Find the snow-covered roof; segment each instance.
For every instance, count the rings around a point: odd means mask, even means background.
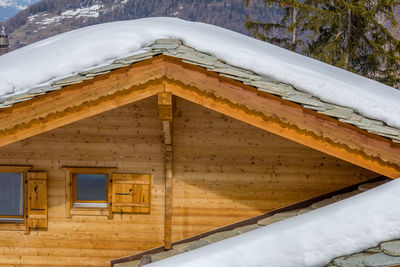
[[[362,251],[368,248],[373,247],[384,241],[400,238],[400,211],[399,207],[400,179],[397,179],[363,193],[312,211],[239,235],[150,264],[145,266],[154,267],[242,267],[267,266],[280,267],[311,267],[324,266],[337,257]],[[365,266],[357,264],[353,265],[339,265],[342,266]],[[389,266],[387,265],[366,265],[370,266]]]
[[[133,256],[112,260],[111,265],[115,267],[122,267],[126,266],[133,267],[143,266],[147,264],[156,262],[184,253],[239,235],[306,213],[351,197],[372,189],[385,183],[391,180],[381,177],[334,192],[325,195],[276,210],[239,222],[192,237],[172,244],[172,249],[163,251],[161,247],[142,252]],[[392,266],[386,262],[395,262],[400,264],[400,240],[386,240],[377,247],[372,247],[361,253],[357,250],[355,255],[345,255],[334,259],[326,267],[344,267],[355,266],[355,262],[360,266]],[[364,262],[369,263],[373,262],[376,264],[363,264]]]
[[[189,22],[174,18],[148,18],[136,20],[110,23],[92,26],[61,34],[11,52],[0,57],[0,108],[10,106],[17,103],[73,83],[77,83],[162,53],[181,58],[187,62],[198,65],[253,86],[261,90],[278,95],[285,99],[301,104],[305,107],[333,117],[373,133],[390,138],[396,142],[400,142],[400,91],[380,83],[249,37],[208,24]]]

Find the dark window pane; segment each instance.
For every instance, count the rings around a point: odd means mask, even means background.
[[[106,174],[77,174],[77,181],[76,185],[77,187],[77,200],[86,201],[106,201]]]
[[[21,173],[0,173],[0,215],[5,216],[23,216],[23,181],[22,183],[23,178]]]

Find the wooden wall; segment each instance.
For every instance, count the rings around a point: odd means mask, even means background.
[[[111,259],[132,255],[141,251],[162,245],[164,226],[164,167],[161,123],[157,116],[157,98],[153,97],[1,148],[0,149],[0,164],[34,165],[34,170],[48,171],[48,189],[49,225],[47,230],[31,231],[30,236],[18,231],[0,231],[0,266],[108,266]],[[370,172],[232,119],[183,100],[177,99],[173,130],[175,178],[173,184],[173,240],[178,240],[274,209],[329,192],[377,176]],[[70,219],[65,217],[65,174],[60,166],[117,167],[119,172],[152,173],[152,209],[150,215],[116,215],[109,221],[106,216],[74,216]]]
[[[161,125],[157,117],[156,98],[146,100],[118,109],[36,136],[0,149],[0,164],[32,164],[35,170],[48,170],[48,230],[37,232],[33,230],[30,235],[24,236],[23,232],[0,232],[0,263],[19,264],[36,264],[41,266],[62,264],[70,266],[109,266],[110,259],[132,255],[138,252],[162,245],[164,225],[164,193],[162,131]],[[74,216],[70,219],[65,218],[65,173],[60,166],[117,167],[119,172],[152,173],[153,190],[151,215],[141,215],[115,214],[114,219],[108,220],[106,216]]]
[[[173,215],[173,241],[214,229],[215,227],[232,223],[342,188],[376,176],[374,173],[288,140],[184,100],[178,99],[173,128],[174,156]]]

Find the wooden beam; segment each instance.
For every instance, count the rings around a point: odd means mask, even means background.
[[[380,136],[374,135],[358,128],[341,122],[335,119],[304,108],[302,106],[280,98],[271,94],[260,92],[255,88],[208,71],[200,67],[185,63],[174,58],[165,58],[166,70],[166,90],[177,96],[201,105],[257,127],[344,160],[386,176],[397,179],[400,175],[400,145]]]
[[[0,147],[56,128],[57,128],[101,113],[128,104],[154,95],[163,90],[162,76],[166,73],[163,64],[158,64],[160,59],[153,58],[112,72],[78,84],[72,85],[15,105],[9,108],[0,110]]]
[[[166,249],[171,249],[172,239],[172,190],[173,174],[172,167],[173,169],[173,164],[172,145],[166,145],[165,148],[165,204],[165,222],[164,241],[164,245]]]
[[[165,249],[172,249],[172,195],[173,171],[173,158],[172,151],[173,153],[172,140],[172,117],[173,119],[172,108],[173,100],[171,92],[160,92],[158,95],[158,106],[159,118],[162,122],[164,138],[165,166],[165,211],[164,234],[164,245]]]
[[[71,202],[72,196],[72,180],[71,171],[67,169],[65,169],[65,217],[67,218],[71,218],[72,216],[71,212],[72,204],[72,200]]]
[[[172,88],[173,94],[216,111],[236,119],[273,133],[291,140],[352,163],[378,173],[392,178],[396,178],[400,177],[400,167],[394,164],[385,162],[378,157],[369,156],[362,151],[349,148],[346,144],[337,143],[323,137],[318,137],[315,133],[300,129],[295,125],[285,124],[280,122],[273,118],[266,117],[261,113],[253,112],[249,112],[236,107],[232,102],[223,104],[219,103],[217,104],[213,98],[208,98],[198,95],[194,92],[175,84],[169,84],[169,88]]]
[[[68,86],[60,90],[49,93],[15,105],[9,108],[0,110],[0,147],[47,131],[156,94],[168,91],[173,94],[286,138],[386,176],[396,178],[400,176],[400,144],[345,123],[341,122],[334,118],[306,109],[299,105],[268,93],[262,92],[255,88],[234,80],[224,77],[198,66],[183,62],[179,59],[162,55],[132,65],[75,85]],[[172,113],[168,110],[163,112],[162,107],[172,108],[160,101],[160,118],[167,120],[173,119],[165,116]]]
[[[159,119],[165,121],[172,121],[172,94],[169,92],[162,92],[158,93],[158,109]]]
[[[172,126],[170,121],[163,121],[163,125],[164,141],[165,145],[172,145]]]
[[[24,217],[25,215],[24,221],[25,229],[24,234],[26,235],[30,233],[30,229],[28,223],[29,219],[28,214],[28,176],[27,172],[24,172],[23,175],[23,187],[24,211]]]

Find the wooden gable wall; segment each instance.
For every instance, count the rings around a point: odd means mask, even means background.
[[[0,164],[31,164],[34,169],[48,171],[48,230],[31,231],[30,235],[15,231],[0,232],[0,264],[20,264],[38,266],[56,265],[69,266],[109,266],[109,260],[134,254],[163,244],[164,194],[162,141],[161,136],[162,130],[153,98],[134,104],[89,118],[13,144],[0,149]],[[118,167],[118,172],[145,173],[152,173],[152,209],[150,215],[133,215],[125,214],[121,217],[117,212],[111,221],[105,216],[73,216],[70,220],[65,216],[65,173],[61,166],[108,167]]]
[[[173,128],[174,154],[173,213],[172,232],[174,241],[248,218],[301,201],[379,176],[370,171],[283,138],[177,97],[177,109]]]
[[[85,81],[42,95],[1,110],[0,115],[0,147],[96,115],[157,94],[169,93],[201,105],[249,124],[325,153],[394,179],[400,176],[400,145],[389,139],[366,131],[331,117],[303,107],[295,103],[234,80],[221,76],[216,73],[169,56],[160,55]]]
[[[12,264],[51,266],[55,265],[74,266],[108,266],[111,259],[127,256],[162,245],[164,236],[164,187],[163,129],[157,113],[157,97],[152,97],[83,120],[0,148],[0,165],[33,165],[33,170],[48,171],[48,230],[31,231],[30,235],[24,235],[23,231],[0,231],[0,264]],[[241,122],[177,97],[173,124],[174,174],[172,189],[172,235],[174,241],[291,204],[375,177],[377,174]],[[151,214],[115,214],[111,221],[105,216],[65,216],[65,174],[61,166],[106,167],[117,167],[117,172],[148,173],[152,175]]]

